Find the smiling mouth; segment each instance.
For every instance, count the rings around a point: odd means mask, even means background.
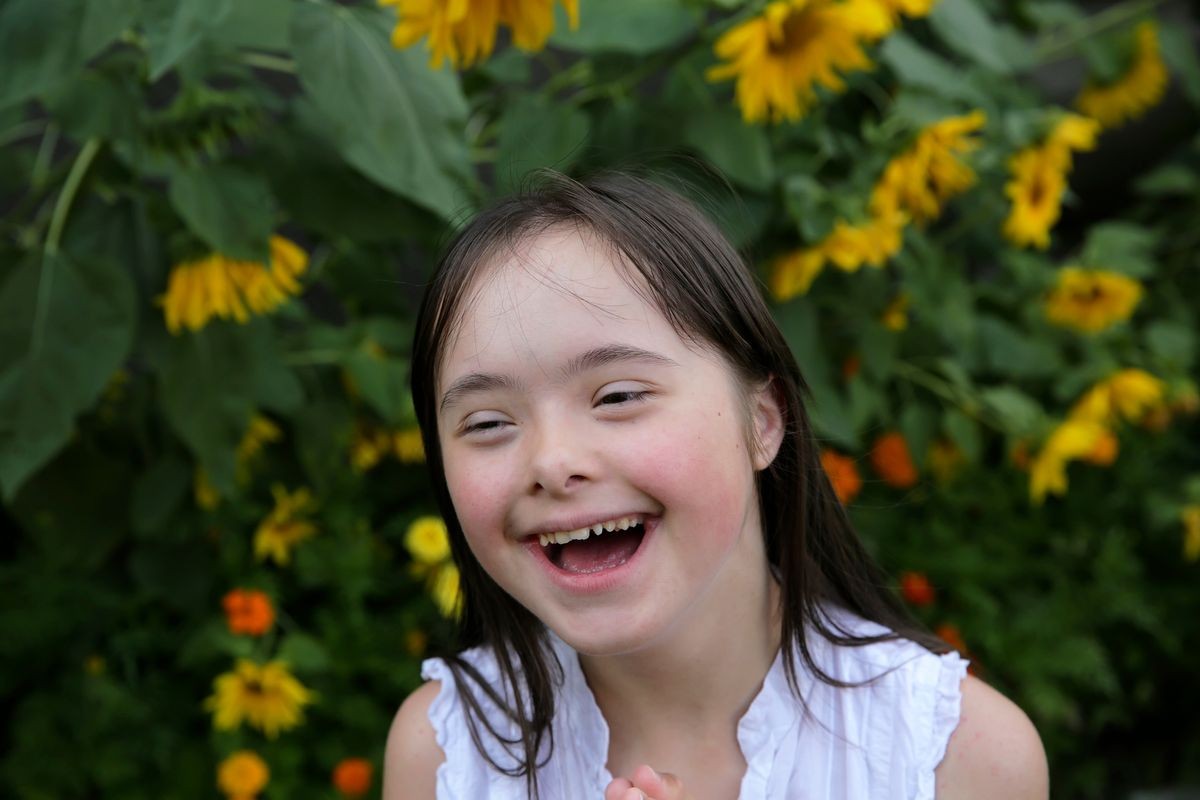
[[[590,574],[617,567],[625,563],[636,553],[644,538],[645,532],[644,522],[640,519],[630,520],[628,527],[623,529],[616,527],[612,530],[604,529],[599,533],[593,533],[585,538],[568,540],[562,543],[552,541],[542,545],[542,549],[551,564],[562,571],[574,574]]]

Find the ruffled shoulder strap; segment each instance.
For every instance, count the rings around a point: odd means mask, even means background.
[[[953,651],[942,655],[929,654],[924,659],[928,665],[921,670],[922,677],[914,694],[914,721],[913,740],[916,769],[916,790],[912,797],[916,800],[935,800],[935,770],[944,758],[949,739],[959,722],[961,711],[961,683],[967,672],[968,661]]]
[[[459,686],[454,673],[443,658],[429,658],[422,663],[421,673],[422,679],[441,681],[440,691],[429,707],[428,716],[435,731],[437,742],[447,757],[437,770],[437,799],[442,800],[474,800],[478,798],[525,798],[524,783],[494,770],[478,750],[468,727],[466,704],[462,696],[463,691],[470,691],[480,704],[489,723],[505,738],[520,736],[515,725],[483,692]],[[501,684],[499,668],[494,654],[487,648],[474,648],[459,654],[461,658],[476,669],[484,680],[498,690]],[[501,765],[513,759],[486,730],[480,730],[480,739],[488,754]]]

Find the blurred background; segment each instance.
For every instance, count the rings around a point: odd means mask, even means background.
[[[0,4],[0,389],[0,796],[18,798],[377,797],[384,740],[394,710],[418,683],[421,658],[452,646],[458,579],[430,493],[406,382],[412,315],[441,244],[469,215],[545,166],[575,175],[606,167],[640,167],[694,196],[749,258],[810,383],[825,467],[861,533],[916,616],[971,659],[973,672],[1015,700],[1035,720],[1048,752],[1057,798],[1200,797],[1200,396],[1196,388],[1200,267],[1200,69],[1197,10],[1187,2],[1053,2],[1041,0],[493,0],[350,2],[323,0],[3,0]]]

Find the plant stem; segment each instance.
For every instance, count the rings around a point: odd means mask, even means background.
[[[65,181],[54,208],[43,251],[48,255],[55,255],[58,251],[61,236],[69,210],[83,178],[100,148],[100,139],[92,138],[85,143],[77,156]]]
[[[1126,0],[1089,17],[1077,26],[1068,26],[1066,34],[1060,37],[1053,34],[1047,37],[1035,47],[1033,61],[1036,66],[1070,54],[1079,43],[1144,14],[1161,4],[1164,0]]]
[[[251,52],[244,52],[241,57],[242,62],[249,66],[289,74],[296,74],[296,63],[290,59],[263,53]]]

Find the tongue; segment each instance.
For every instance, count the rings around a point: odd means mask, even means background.
[[[642,537],[640,527],[629,531],[604,533],[598,536],[594,535],[585,540],[566,543],[562,547],[558,565],[565,571],[579,573],[591,573],[618,566],[626,562],[639,547]]]

